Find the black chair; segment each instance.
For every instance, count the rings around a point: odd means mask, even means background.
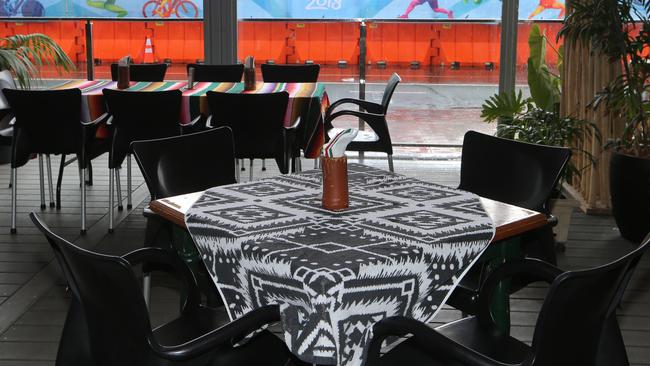
[[[0,164],[11,163],[11,148],[12,142],[14,117],[9,104],[1,90],[7,88],[12,89],[16,89],[16,85],[10,70],[0,71]],[[10,176],[9,188],[12,186],[11,175]],[[53,199],[50,196],[50,201]]]
[[[326,133],[326,138],[328,141],[344,129],[333,128],[332,121],[341,116],[352,116],[360,119],[370,126],[371,131],[360,131],[354,141],[348,145],[347,151],[372,152],[385,152],[388,156],[389,169],[392,173],[394,169],[392,156],[393,154],[392,143],[386,117],[392,96],[397,86],[401,81],[400,76],[395,72],[389,80],[384,91],[381,104],[350,98],[345,98],[337,101],[330,106],[325,114],[324,125]],[[364,111],[354,110],[343,110],[335,112],[334,110],[345,103],[354,104],[361,108]]]
[[[481,289],[480,300],[480,311],[477,316],[468,317],[445,325],[433,330],[423,323],[405,317],[392,317],[381,321],[374,326],[374,338],[370,344],[368,366],[411,365],[454,365],[477,366],[515,365],[538,366],[621,366],[629,364],[625,348],[616,317],[616,309],[633,272],[643,254],[650,244],[650,235],[640,247],[615,262],[592,269],[565,272],[543,261],[528,259],[507,263],[499,267],[490,275]],[[531,346],[498,331],[489,309],[494,290],[501,281],[516,277],[525,278],[530,282],[543,281],[551,284],[538,317]],[[382,341],[388,336],[401,336],[412,334],[410,339],[398,345],[381,358],[379,354]]]
[[[279,307],[268,306],[257,309],[230,323],[225,322],[222,314],[212,309],[200,305],[200,297],[195,279],[183,261],[172,253],[158,248],[143,248],[120,257],[99,254],[78,247],[51,232],[38,216],[31,212],[30,217],[36,226],[45,236],[53,249],[72,292],[72,300],[65,323],[56,361],[57,366],[70,365],[279,365],[286,365],[292,358],[281,340],[267,331],[262,331],[240,347],[233,347],[236,341],[270,323],[280,320]],[[160,269],[174,275],[181,283],[186,296],[178,318],[152,329],[147,310],[132,267],[144,263],[157,264]]]
[[[81,233],[86,233],[86,192],[84,179],[90,160],[98,155],[97,147],[94,141],[97,125],[105,119],[106,114],[94,121],[85,123],[81,121],[81,90],[73,89],[50,91],[42,91],[3,89],[4,95],[11,106],[15,119],[13,127],[12,154],[11,160],[12,204],[11,233],[16,233],[17,169],[28,162],[33,154],[38,154],[41,192],[41,209],[45,208],[44,176],[43,169],[43,154],[47,159],[49,181],[50,201],[52,201],[52,183],[50,154],[62,154],[57,191],[57,207],[60,208],[60,197],[61,179],[65,163],[65,154],[75,154],[78,162],[81,187]]]
[[[263,64],[261,66],[262,77],[264,82],[292,82],[313,83],[317,82],[320,70],[320,65],[316,64],[302,65],[287,65]]]
[[[190,68],[194,70],[194,82],[241,82],[244,69],[244,64],[226,65],[216,65],[194,64],[188,64],[187,66],[188,76]]]
[[[299,118],[291,127],[283,127],[289,99],[288,92],[257,94],[222,93],[208,91],[207,97],[211,113],[207,124],[209,128],[224,126],[230,127],[233,132],[235,144],[235,158],[240,159],[250,159],[250,179],[253,179],[252,165],[254,159],[274,158],[283,174],[289,173],[289,161],[297,129],[300,122]]]
[[[103,91],[108,110],[111,116],[110,126],[112,131],[111,144],[109,156],[109,232],[113,232],[114,217],[113,213],[114,205],[114,179],[117,180],[119,210],[122,204],[120,176],[120,167],[126,157],[127,163],[127,209],[132,209],[131,184],[131,154],[130,145],[132,141],[152,139],[175,136],[180,134],[181,91],[177,90],[153,92],[136,92],[105,89]]]
[[[160,64],[130,64],[129,69],[130,81],[159,82],[164,80],[167,68],[168,67],[166,63]],[[118,80],[118,63],[111,63],[111,76],[113,82]]]
[[[549,200],[571,156],[571,150],[567,148],[546,146],[526,143],[492,136],[469,130],[464,137],[461,163],[460,184],[458,188],[464,190],[472,192],[480,196],[541,212],[546,214],[550,214]]]
[[[483,197],[511,204],[550,215],[549,201],[571,156],[571,150],[567,148],[546,146],[526,143],[492,136],[469,130],[465,135],[461,160],[460,189],[471,192]],[[555,218],[549,216],[549,225],[525,235],[521,239],[524,254],[529,257],[540,259],[552,264],[556,263],[555,249],[552,228]],[[468,314],[476,314],[476,298],[483,273],[480,263],[467,274],[448,301],[449,304]],[[511,283],[510,293],[522,288],[522,284]]]
[[[234,146],[232,132],[228,127],[221,127],[198,133],[154,140],[140,141],[135,141],[130,145],[153,200],[205,190],[212,187],[236,183],[235,172]],[[147,226],[145,236],[145,246],[153,246],[174,250],[172,243],[172,224],[168,221],[161,218],[146,207],[143,213],[147,219]],[[200,267],[196,270],[203,270],[196,274],[201,287],[210,289],[206,293],[210,300],[210,292],[214,293],[214,287],[204,268]],[[150,278],[149,271],[145,269],[143,287],[147,304],[149,298]]]

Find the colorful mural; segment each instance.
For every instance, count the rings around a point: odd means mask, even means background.
[[[240,18],[247,19],[401,19],[500,19],[502,0],[238,0],[238,14]],[[0,0],[0,17],[100,18],[123,18],[190,19],[203,18],[203,0]],[[540,20],[561,19],[565,12],[564,0],[520,0],[519,15],[520,20],[531,19]]]
[[[63,18],[153,18],[164,19],[168,18],[195,19],[203,17],[203,0],[0,0],[0,17],[40,17]]]

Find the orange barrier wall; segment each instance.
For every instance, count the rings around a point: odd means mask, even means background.
[[[466,66],[492,62],[499,65],[500,26],[491,24],[413,23],[368,23],[367,34],[367,60],[372,63],[383,60],[391,64],[407,64],[415,60],[424,65],[441,65],[457,61]],[[340,59],[356,65],[359,55],[359,23],[341,22],[308,23],[284,22],[240,22],[238,26],[239,36],[239,60],[253,54],[260,63],[271,59],[278,63],[302,63],[306,60],[324,64],[336,64]],[[130,53],[136,59],[141,55],[146,37],[152,37],[156,56],[159,60],[168,59],[178,63],[194,62],[203,58],[203,22],[147,22],[93,21],[94,57],[108,63]],[[0,37],[20,33],[45,33],[57,41],[75,62],[85,62],[85,33],[83,21],[22,22],[0,22]],[[530,24],[521,23],[519,27],[517,61],[520,66],[526,64],[529,51],[527,42]],[[561,23],[540,24],[553,46],[558,48],[554,41]],[[548,62],[554,65],[557,61],[557,56],[549,47]]]

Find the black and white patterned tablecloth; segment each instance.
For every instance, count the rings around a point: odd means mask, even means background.
[[[400,315],[426,321],[432,318],[461,275],[487,246],[494,234],[494,227],[476,195],[357,164],[349,164],[350,209],[336,213],[321,208],[322,179],[320,170],[209,189],[186,214],[186,223],[206,266],[226,303],[231,318],[237,318],[255,308],[269,304],[280,304],[285,340],[292,352],[305,361],[320,364],[362,365],[374,323],[386,317]]]

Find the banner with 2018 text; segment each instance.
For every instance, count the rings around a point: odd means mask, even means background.
[[[344,19],[433,19],[437,20],[452,19],[483,20],[496,20],[501,18],[502,0],[237,0],[238,15],[239,19],[325,19],[329,20]],[[7,18],[41,17],[56,18],[122,18],[145,19],[201,19],[203,15],[203,0],[0,0],[0,17]],[[519,0],[519,19],[553,20],[563,18],[565,10],[564,0]]]

